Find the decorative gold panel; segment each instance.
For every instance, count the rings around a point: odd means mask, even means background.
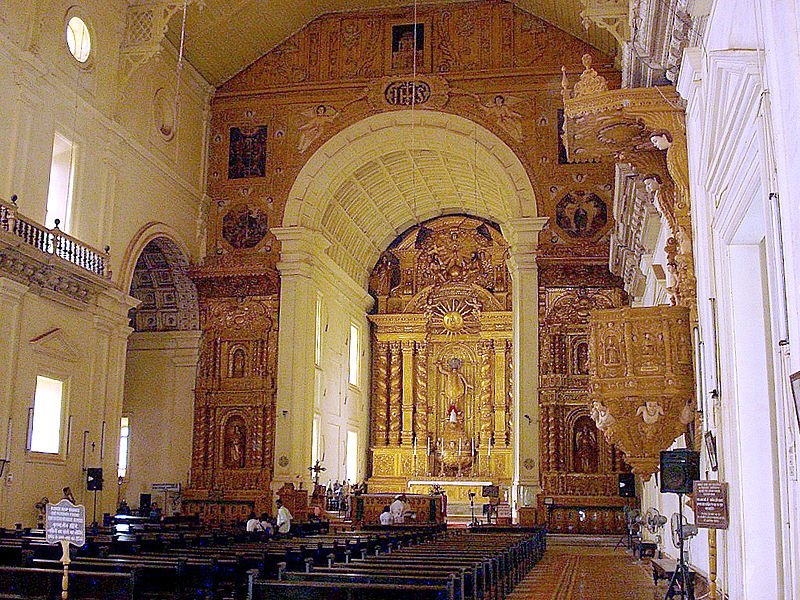
[[[636,473],[647,478],[658,469],[660,451],[668,448],[694,418],[694,387],[689,308],[675,306],[658,306],[645,308],[627,308],[593,311],[589,337],[592,417],[609,442],[623,450],[626,460]]]

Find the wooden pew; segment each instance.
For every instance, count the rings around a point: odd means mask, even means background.
[[[60,600],[63,569],[48,569],[0,566],[0,599],[18,599],[35,598],[39,600]],[[136,572],[120,573],[108,573],[88,572],[70,569],[69,574],[69,583],[70,597],[88,600],[131,600],[135,599],[136,580],[137,576]]]

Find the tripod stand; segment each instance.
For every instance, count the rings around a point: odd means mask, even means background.
[[[686,564],[684,551],[683,510],[682,493],[678,493],[679,515],[678,531],[679,551],[679,560],[672,575],[668,589],[665,596],[665,600],[672,599],[676,597],[680,597],[684,600],[695,600],[694,587],[694,577]]]

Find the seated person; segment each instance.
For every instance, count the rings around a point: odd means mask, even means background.
[[[274,534],[274,527],[273,523],[270,518],[266,512],[261,514],[260,519],[261,531],[265,532],[269,538]]]
[[[250,533],[263,531],[260,520],[256,516],[255,512],[251,512],[246,523],[246,532]]]
[[[379,516],[379,521],[381,525],[391,525],[393,522],[393,518],[390,509],[389,504],[383,507],[383,512]]]

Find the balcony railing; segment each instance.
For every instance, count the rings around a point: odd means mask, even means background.
[[[64,233],[58,228],[59,220],[55,221],[56,227],[51,230],[19,214],[16,202],[17,196],[13,195],[10,203],[0,199],[0,231],[8,232],[22,239],[24,243],[35,248],[44,253],[56,256],[96,275],[107,279],[111,279],[111,271],[109,267],[109,249],[108,245],[102,252]]]

